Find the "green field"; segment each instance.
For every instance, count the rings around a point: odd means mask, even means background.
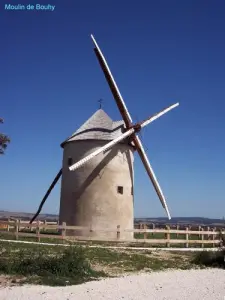
[[[148,247],[159,248],[168,246],[166,242],[157,244],[153,243],[141,242],[141,240],[145,238],[150,240],[153,239],[166,239],[166,233],[134,233],[134,238],[140,241],[129,243],[121,243],[123,245],[134,247]],[[55,243],[59,244],[63,243],[63,239],[57,238],[61,234],[56,230],[49,229],[40,231],[41,236],[39,241],[45,243]],[[36,242],[37,238],[35,235],[35,231],[31,231],[28,229],[22,229],[20,232],[28,234],[25,236],[19,236],[18,239],[24,241]],[[11,228],[9,233],[6,229],[0,229],[0,239],[6,239],[15,240],[16,238],[14,231],[14,228]],[[93,241],[89,241],[85,244],[93,244],[116,245],[120,244],[118,241],[113,242]],[[179,240],[185,240],[186,236],[185,234],[180,234],[170,233],[170,239]],[[186,243],[178,243],[174,244],[170,243],[169,247],[174,248],[181,248],[186,247]],[[197,234],[189,234],[189,240],[195,240],[200,241],[202,237]],[[189,243],[189,247],[200,248],[202,245],[198,243]],[[212,248],[214,243],[208,243],[203,245],[203,248]],[[47,235],[52,235],[52,237],[47,237]],[[203,238],[207,239],[207,235]],[[82,243],[77,241],[74,243]]]
[[[103,277],[112,277],[124,274],[128,274],[141,271],[144,272],[164,270],[169,268],[182,269],[186,269],[195,268],[196,266],[192,261],[194,257],[193,253],[181,253],[173,252],[167,253],[141,250],[141,251],[114,249],[95,248],[75,246],[64,247],[55,245],[55,246],[40,245],[6,242],[0,242],[0,274],[9,275],[8,281],[13,284],[31,283],[53,285],[62,285],[75,284],[92,280],[96,280]]]

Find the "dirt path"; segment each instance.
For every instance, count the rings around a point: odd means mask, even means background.
[[[54,287],[28,285],[12,287],[1,287],[0,292],[0,300],[6,300],[10,299],[15,300],[48,300],[52,299],[57,300],[128,300],[202,300],[223,300],[225,296],[225,270],[213,269],[206,269],[204,270],[167,271],[148,274],[135,275],[86,283],[81,285],[64,287]]]

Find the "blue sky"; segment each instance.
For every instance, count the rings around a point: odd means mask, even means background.
[[[72,133],[98,109],[98,98],[104,98],[103,109],[115,120],[121,118],[93,51],[93,46],[89,35],[93,33],[103,51],[134,121],[139,121],[173,103],[180,101],[180,106],[147,127],[142,134],[145,148],[167,199],[172,216],[197,216],[222,218],[225,213],[224,189],[225,177],[225,118],[225,2],[221,0],[169,1],[118,1],[78,1],[66,0],[64,1],[39,1],[43,4],[57,5],[54,12],[20,11],[5,11],[3,1],[0,10],[0,33],[1,37],[0,60],[0,117],[5,118],[5,124],[0,126],[0,130],[10,135],[12,141],[5,155],[0,157],[0,182],[1,188],[0,209],[20,211],[34,212],[51,182],[61,167],[62,159],[62,150],[59,144]],[[141,163],[139,157],[135,155],[135,216],[157,217],[165,214]],[[43,212],[58,213],[60,189],[59,183],[45,205]],[[36,3],[21,0],[21,4]],[[17,1],[4,1],[13,4]]]

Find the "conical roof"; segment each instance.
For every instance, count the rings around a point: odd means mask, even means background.
[[[61,144],[62,148],[66,143],[80,140],[113,140],[124,132],[125,126],[123,121],[114,121],[101,109],[99,109],[76,131],[66,140]]]

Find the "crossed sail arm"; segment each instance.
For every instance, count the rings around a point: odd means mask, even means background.
[[[149,161],[139,137],[134,133],[138,130],[132,124],[132,119],[124,101],[111,72],[107,63],[93,35],[90,35],[93,41],[95,46],[94,50],[100,65],[102,69],[111,91],[116,102],[118,108],[124,121],[127,131],[119,137],[104,146],[70,167],[71,172],[72,171],[78,168],[85,163],[103,151],[111,147],[132,134],[132,140],[142,161],[148,175],[161,202],[162,205],[166,211],[169,219],[171,218],[164,195]],[[60,178],[62,174],[62,168],[56,176],[45,195],[41,202],[37,212],[31,220],[30,223],[34,221],[39,214],[44,204],[52,190]],[[180,104],[177,103],[163,110],[159,113],[151,117],[139,124],[140,127],[144,127],[170,110],[174,108]]]
[[[129,136],[130,136],[137,131],[136,130],[135,127],[139,128],[136,125],[129,129],[124,133],[118,137],[113,140],[102,147],[93,152],[84,158],[77,162],[71,166],[69,168],[70,171],[73,171],[77,169],[92,159],[99,154],[109,149],[123,140]],[[154,114],[156,115],[150,117],[144,121],[139,124],[138,125],[142,128],[146,126],[166,113],[179,105],[180,104],[176,103],[163,110],[157,114]]]
[[[94,50],[100,65],[102,69],[107,81],[115,100],[119,110],[128,130],[132,127],[132,120],[128,110],[123,99],[115,81],[107,63],[105,58],[98,45],[93,35],[90,35],[93,41],[95,46]],[[134,134],[132,139],[134,143],[138,153],[143,163],[147,173],[162,204],[167,214],[169,219],[171,218],[166,202],[165,198],[154,172],[148,159],[142,144],[138,136]]]

